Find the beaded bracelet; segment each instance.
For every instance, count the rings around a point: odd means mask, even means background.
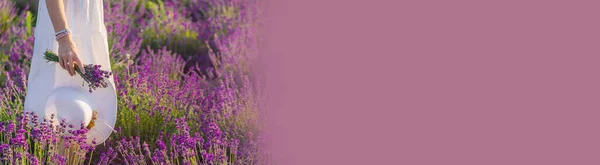
[[[66,29],[60,31],[55,34],[56,38],[57,41],[66,36],[70,33],[70,31]]]

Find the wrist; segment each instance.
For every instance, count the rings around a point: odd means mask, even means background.
[[[61,45],[70,44],[74,43],[72,41],[72,39],[70,35],[63,37],[57,40],[57,42]]]
[[[63,39],[64,38],[71,36],[69,35],[71,34],[69,29],[62,29],[64,30],[57,31],[55,34],[55,40],[59,41]]]

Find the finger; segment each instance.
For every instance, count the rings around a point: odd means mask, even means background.
[[[69,67],[69,61],[70,57],[65,57],[64,62],[65,60],[64,64],[65,62],[65,70],[69,73],[67,74],[71,75],[71,70],[70,72],[68,65]]]
[[[67,59],[65,59],[65,71],[70,75],[71,75],[70,71],[68,67],[69,63]]]
[[[78,67],[80,72],[83,74],[85,74],[85,69],[83,64],[79,58],[78,56],[74,56],[76,57],[74,58],[76,63]]]
[[[64,62],[65,62],[63,57],[59,57],[59,64],[61,67],[61,68],[65,69],[65,67]]]
[[[73,76],[74,74],[74,69],[73,60],[73,56],[72,56],[68,58],[67,61],[67,67],[70,75]]]

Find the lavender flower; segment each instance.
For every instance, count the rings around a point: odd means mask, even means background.
[[[89,92],[92,93],[92,91],[98,88],[104,88],[108,87],[108,79],[112,74],[111,72],[103,70],[100,69],[101,65],[88,64],[84,66],[85,72],[85,74],[82,73],[80,69],[76,64],[75,69],[75,70],[88,84],[89,88]],[[59,61],[59,57],[54,53],[49,50],[48,50],[44,52],[44,58],[48,61],[57,62]]]

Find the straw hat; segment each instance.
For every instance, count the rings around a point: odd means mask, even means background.
[[[82,123],[90,127],[87,134],[87,141],[90,145],[93,139],[98,144],[102,143],[110,136],[114,129],[116,123],[117,109],[117,101],[115,87],[111,79],[107,88],[97,88],[91,94],[88,90],[87,84],[81,84],[85,81],[79,75],[69,76],[67,72],[55,64],[49,65],[44,64],[39,73],[31,77],[28,83],[28,91],[25,100],[25,110],[32,111],[42,118],[51,119],[52,114],[55,115],[53,124],[58,124],[63,118],[69,124],[73,125],[75,129],[79,129]]]

